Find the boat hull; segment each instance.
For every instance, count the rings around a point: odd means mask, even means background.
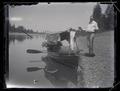
[[[58,63],[71,68],[73,69],[77,69],[78,67],[79,60],[79,56],[75,55],[60,55],[56,53],[48,53],[46,57],[45,58],[46,61]]]

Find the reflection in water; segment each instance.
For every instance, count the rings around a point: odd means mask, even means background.
[[[71,64],[71,62],[67,62],[71,60],[69,59],[63,59],[66,57],[62,58],[64,57],[60,57],[53,59],[55,57],[52,57],[48,55],[47,56],[42,58],[42,59],[46,64],[46,66],[44,70],[45,74],[45,76],[54,86],[55,87],[61,87],[59,88],[63,87],[61,88],[72,87],[67,85],[70,83],[75,84],[71,86],[77,87],[79,83],[80,86],[80,82],[78,82],[78,75],[79,75],[82,77],[82,75],[79,71],[79,74],[78,74],[77,70],[78,66],[78,57],[75,61],[74,59],[74,64],[77,64],[75,65]],[[67,56],[66,58],[68,58]],[[73,60],[72,61],[73,63]]]
[[[34,67],[27,67],[27,72],[37,71],[42,69],[44,68]]]
[[[14,44],[15,40],[16,40],[20,42],[23,42],[26,38],[29,39],[24,35],[9,35],[9,45],[12,41]]]
[[[40,85],[38,80],[36,85],[39,87],[41,87],[41,84],[46,87],[48,86],[49,88],[49,83],[53,85],[55,87],[60,87],[64,88],[69,87],[78,87],[78,83],[80,88],[80,86],[83,87],[83,82],[81,85],[80,81],[84,80],[82,76],[84,75],[81,73],[78,74],[77,70],[78,68],[78,62],[77,57],[73,57],[76,59],[69,60],[71,59],[70,56],[63,57],[63,54],[61,57],[57,56],[49,55],[49,52],[46,57],[42,58],[42,60],[41,61],[42,52],[41,54],[33,55],[28,54],[28,55],[24,52],[28,47],[27,43],[30,45],[29,47],[39,49],[40,46],[35,46],[38,45],[43,41],[43,40],[45,36],[46,35],[42,35],[38,36],[32,35],[34,36],[32,40],[28,41],[31,38],[25,35],[10,35],[9,38],[9,43],[14,42],[16,43],[10,47],[10,66],[10,80],[14,82],[16,84],[23,84],[31,85],[31,82],[29,81],[37,80],[37,76],[39,80],[40,79]],[[25,61],[28,61],[28,59],[30,63],[32,63],[32,65],[31,65],[27,68],[27,72],[29,72],[30,73],[25,73],[26,71],[24,72],[24,67],[28,66],[28,63]],[[35,74],[31,73],[35,71],[38,71],[38,73],[36,72]],[[23,74],[23,77],[22,77],[19,75],[16,74]],[[15,42],[16,40],[22,43],[19,43]],[[14,48],[17,52],[17,53],[13,50]],[[49,79],[46,81],[44,78]],[[20,65],[18,64],[24,64],[22,65],[18,66]],[[44,62],[46,64],[43,64]],[[50,80],[49,81],[48,83],[47,81]],[[69,85],[72,84],[72,86]],[[34,84],[33,88],[35,86]],[[20,54],[22,55],[17,55]],[[78,80],[79,77],[79,82]],[[28,42],[26,42],[27,40]],[[22,62],[21,60],[22,58]],[[42,61],[43,63],[41,63]],[[14,67],[13,65],[14,63]],[[44,73],[43,71],[44,69]],[[80,80],[81,78],[82,80]],[[39,42],[40,40],[40,43]],[[23,47],[20,47],[21,46]],[[29,75],[30,74],[32,75]],[[16,80],[13,80],[14,79]]]
[[[40,34],[36,35],[38,34],[34,35],[32,35],[32,38],[26,35],[20,35],[12,34],[14,35],[9,35],[9,45],[12,41],[14,44],[15,40],[16,40],[20,42],[22,42],[27,39],[27,40],[31,39],[30,40],[34,38],[44,37],[43,38],[45,37],[45,33],[44,35]]]

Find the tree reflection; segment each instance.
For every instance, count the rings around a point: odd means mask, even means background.
[[[16,39],[18,42],[22,42],[27,39],[33,39],[25,35],[9,35],[9,45],[12,41],[14,43]]]

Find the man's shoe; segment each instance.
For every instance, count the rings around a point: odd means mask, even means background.
[[[94,57],[96,55],[93,53],[88,55],[92,56],[90,57]]]
[[[96,56],[95,55],[94,53],[90,54],[91,53],[85,53],[85,56],[92,57]]]

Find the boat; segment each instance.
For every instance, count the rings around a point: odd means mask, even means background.
[[[80,55],[76,54],[75,50],[74,52],[70,50],[69,46],[64,46],[60,47],[62,46],[57,46],[57,48],[54,44],[54,48],[49,48],[52,46],[48,47],[47,48],[47,52],[48,50],[47,54],[46,59],[47,57],[47,60],[53,61],[64,65],[70,67],[74,69],[77,69]]]
[[[78,67],[79,57],[78,55],[70,55],[68,54],[64,55],[60,53],[56,52],[48,52],[46,56],[41,59],[46,63],[46,66],[44,70],[45,74],[45,77],[56,87],[64,88],[62,87],[68,87],[68,83],[70,82],[74,85],[73,86],[77,87],[78,82],[77,71]]]

